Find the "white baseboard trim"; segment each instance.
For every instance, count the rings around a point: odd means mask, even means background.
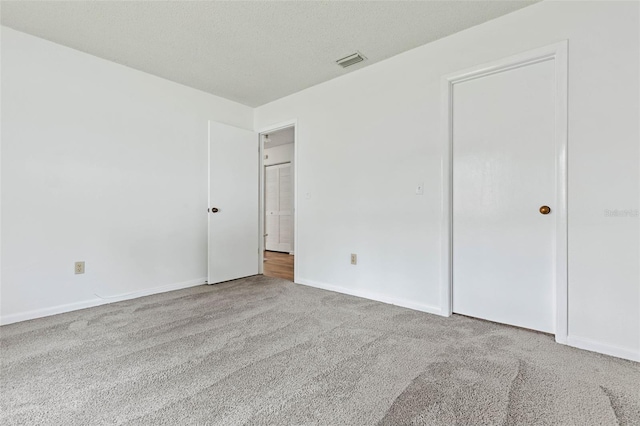
[[[581,349],[625,359],[633,361],[640,362],[640,351],[635,351],[631,349],[610,345],[585,338],[570,335],[567,338],[567,345]]]
[[[335,292],[345,294],[394,305],[415,310],[432,314],[441,315],[441,311],[440,307],[423,304],[393,297],[360,289],[351,289],[344,287],[320,282],[303,278],[298,278],[295,283]]]
[[[339,286],[302,278],[297,278],[295,282],[299,284],[368,299],[429,313],[438,315],[442,315],[441,307],[427,305],[401,299],[397,299],[389,296],[358,289],[351,289]],[[573,336],[567,336],[566,344],[573,347],[625,359],[640,362],[640,352],[628,348],[624,348],[610,345],[584,338]]]
[[[98,296],[94,299],[34,310],[7,315],[0,316],[0,325],[6,325],[18,322],[64,313],[126,300],[187,288],[205,284],[207,277],[161,286],[130,293],[108,297],[102,297]]]

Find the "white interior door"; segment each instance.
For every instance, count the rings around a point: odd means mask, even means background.
[[[554,264],[555,230],[554,212],[556,196],[555,148],[554,144],[555,84],[553,59],[457,83],[453,90],[453,311],[457,313],[546,332],[555,332]],[[550,214],[540,214],[540,206],[550,206]]]
[[[291,252],[293,248],[293,177],[291,163],[284,163],[284,164],[268,166],[265,167],[265,214],[266,242],[266,250],[286,252]]]
[[[254,132],[211,121],[209,121],[209,224],[208,283],[212,284],[258,274],[259,268],[259,170],[258,135]]]
[[[276,250],[279,242],[279,220],[277,215],[279,211],[279,171],[278,166],[265,166],[265,191],[264,195],[265,201],[265,227],[266,231],[265,244],[265,249],[273,251]]]

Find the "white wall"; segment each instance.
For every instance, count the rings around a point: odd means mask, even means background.
[[[169,289],[203,283],[207,273],[207,120],[211,119],[244,128],[251,128],[253,113],[251,108],[180,85],[3,27],[2,32],[2,291],[1,321],[5,323]],[[74,261],[86,260],[86,274],[73,275]]]
[[[569,344],[640,361],[640,229],[638,216],[607,217],[604,210],[639,209],[639,41],[638,2],[551,2],[546,1],[255,109],[255,129],[296,118],[298,122],[298,222],[297,273],[300,282],[439,313],[442,162],[443,155],[440,83],[443,75],[563,40],[569,39]],[[425,183],[425,196],[414,196],[415,185]],[[358,266],[349,265],[349,253],[358,253]]]
[[[294,143],[289,144],[280,145],[273,147],[264,149],[264,154],[268,157],[265,157],[264,162],[265,166],[284,163],[287,162],[294,162]]]
[[[640,194],[638,107],[639,80],[638,2],[544,2],[255,109],[254,122],[250,108],[2,27],[1,183],[2,255],[1,319],[4,323],[202,282],[206,274],[206,121],[210,119],[246,128],[261,128],[298,118],[299,177],[297,273],[303,282],[438,313],[441,245],[441,157],[440,76],[568,38],[569,48],[569,342],[573,345],[640,360],[640,227],[637,212]],[[73,261],[86,260],[86,275],[73,275]],[[626,217],[606,215],[605,210],[631,210]],[[415,185],[425,182],[425,196],[414,196]],[[349,253],[358,253],[358,266],[349,265]]]

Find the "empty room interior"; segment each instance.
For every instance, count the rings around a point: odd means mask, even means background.
[[[636,1],[138,1],[1,1],[0,6],[0,168],[0,422],[4,425],[640,425],[640,2]]]

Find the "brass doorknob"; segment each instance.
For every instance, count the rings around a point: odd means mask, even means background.
[[[542,206],[539,208],[539,212],[544,215],[549,214],[551,211],[550,207],[546,206]]]

